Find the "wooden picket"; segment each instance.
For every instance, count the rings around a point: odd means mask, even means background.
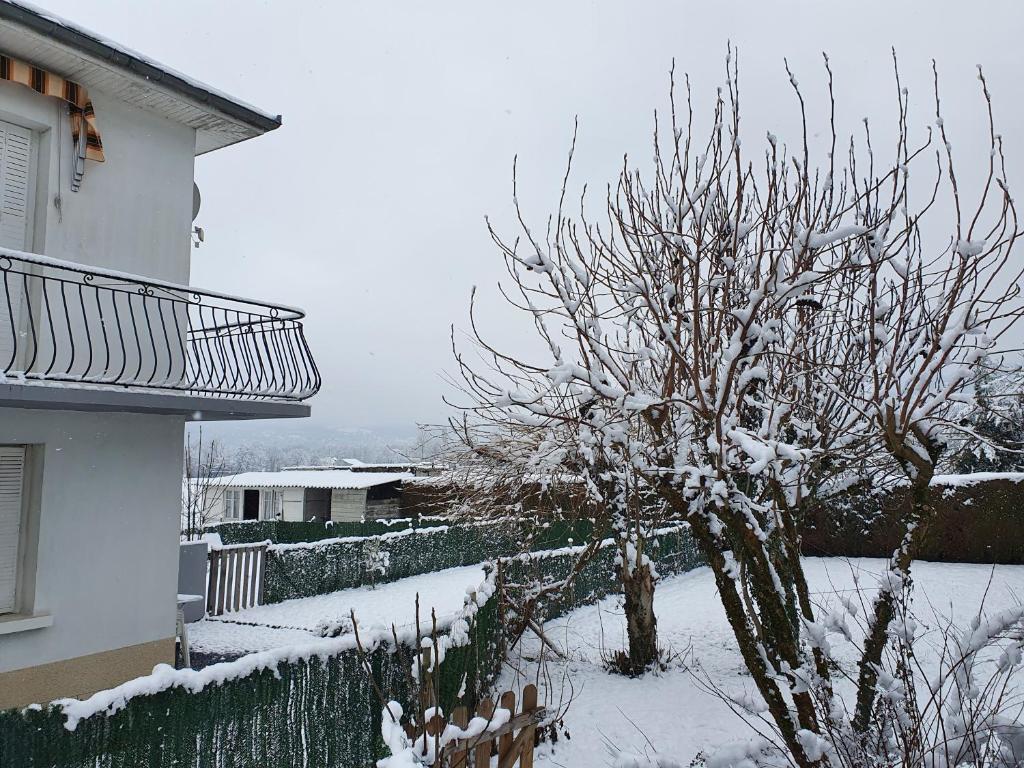
[[[266,558],[266,543],[247,545],[236,545],[211,548],[208,557],[207,599],[206,603],[208,615],[216,616],[262,604],[264,573]]]
[[[511,718],[501,726],[474,737],[454,741],[444,747],[434,763],[434,768],[490,768],[492,752],[498,756],[498,768],[514,768],[517,764],[522,768],[533,768],[537,725],[543,720],[545,709],[537,705],[537,687],[531,684],[524,688],[521,710],[516,714],[516,697],[514,692],[508,691],[500,695],[498,707],[509,710],[512,714]],[[438,714],[428,722],[424,730],[429,740],[443,732],[448,721]],[[477,715],[491,722],[496,708],[493,701],[486,699],[477,706]],[[469,714],[465,707],[459,707],[452,712],[450,722],[462,728],[469,724]],[[409,732],[410,737],[415,738],[416,732]]]

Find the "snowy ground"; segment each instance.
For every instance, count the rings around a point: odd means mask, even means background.
[[[570,661],[548,661],[539,680],[540,696],[550,708],[573,697],[564,720],[566,731],[555,744],[540,747],[537,764],[556,766],[609,766],[615,762],[610,744],[629,752],[664,755],[686,766],[698,753],[729,741],[746,740],[751,734],[723,702],[701,687],[699,676],[704,673],[731,695],[753,690],[718,599],[710,570],[703,568],[659,582],[655,597],[661,643],[681,660],[669,671],[632,679],[606,673],[601,664],[602,653],[624,647],[624,621],[616,599],[610,598],[546,625],[547,634],[569,653]],[[914,567],[916,588],[915,609],[920,624],[934,628],[947,616],[961,625],[967,624],[992,578],[985,605],[987,613],[1017,602],[1024,594],[1024,566],[990,566],[967,564],[916,563]],[[855,599],[858,579],[868,601],[885,562],[877,559],[807,559],[805,566],[812,591],[821,602],[834,602],[836,592]],[[538,681],[539,641],[528,633],[498,684],[500,691]]]
[[[261,606],[190,624],[188,628],[191,649],[204,661],[236,657],[247,653],[300,644],[321,638],[319,628],[322,623],[346,622],[353,609],[361,627],[384,626],[415,626],[415,596],[420,595],[420,616],[424,628],[430,625],[431,609],[436,610],[439,618],[459,612],[463,606],[466,593],[484,580],[485,575],[481,566],[466,566],[412,577],[381,585],[344,590],[324,595]]]

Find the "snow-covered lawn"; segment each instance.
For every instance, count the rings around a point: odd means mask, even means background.
[[[557,766],[613,766],[612,746],[637,753],[658,754],[687,766],[699,752],[752,735],[723,702],[702,688],[698,678],[704,673],[731,696],[753,690],[721,607],[710,571],[703,568],[659,582],[655,600],[661,642],[671,652],[685,656],[691,672],[677,665],[669,671],[630,679],[603,671],[601,653],[624,647],[624,619],[615,597],[546,624],[547,635],[570,654],[568,662],[549,661],[539,681],[540,697],[551,707],[570,696],[574,698],[564,719],[569,738],[562,736],[556,744],[540,747],[537,764]],[[936,628],[946,616],[963,626],[968,623],[992,577],[985,604],[987,613],[1024,599],[1024,566],[992,566],[920,562],[914,564],[915,612],[923,630]],[[857,578],[868,601],[885,563],[877,559],[807,559],[805,565],[811,589],[821,601],[839,592],[856,600]],[[539,641],[528,632],[512,660],[498,684],[501,691],[537,681]],[[841,648],[838,637],[832,645]]]
[[[430,573],[376,586],[350,589],[314,597],[290,600],[205,619],[188,626],[190,646],[197,653],[214,657],[233,657],[252,652],[305,643],[322,638],[317,628],[323,623],[345,622],[354,609],[360,627],[385,626],[413,626],[415,622],[415,600],[419,593],[421,623],[425,628],[430,626],[431,609],[436,610],[438,618],[459,612],[463,607],[466,593],[485,579],[482,566],[474,565]]]

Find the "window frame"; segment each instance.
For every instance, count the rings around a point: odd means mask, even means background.
[[[260,520],[270,521],[283,519],[283,510],[284,506],[283,495],[283,490],[279,489],[265,489],[261,491],[261,497]]]

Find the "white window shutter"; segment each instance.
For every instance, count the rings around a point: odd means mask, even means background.
[[[15,608],[18,568],[19,564],[19,546],[22,517],[25,453],[24,447],[8,447],[0,446],[0,614],[12,612]]]
[[[26,250],[28,246],[28,225],[30,208],[29,193],[31,172],[33,133],[27,129],[0,120],[0,246],[17,250]],[[24,286],[21,275],[8,272],[0,276],[0,373],[9,367],[18,371],[18,362],[16,355],[15,333],[20,332]],[[11,316],[13,312],[14,324],[12,328]]]
[[[27,129],[0,121],[0,201],[0,246],[20,250],[26,250],[28,241],[29,193],[32,153],[32,132]]]

